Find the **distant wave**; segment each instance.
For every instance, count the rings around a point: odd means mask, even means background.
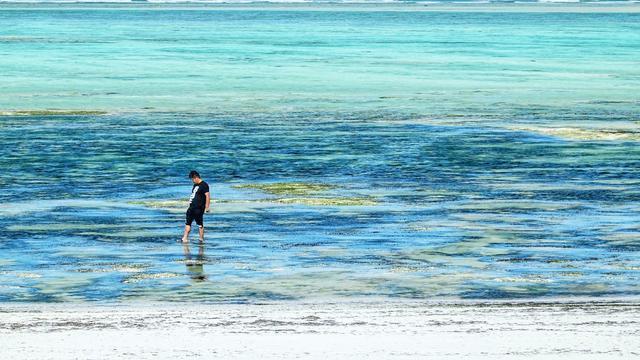
[[[376,4],[380,3],[397,4],[422,4],[426,5],[431,4],[505,4],[514,3],[518,4],[537,3],[547,4],[556,3],[577,3],[620,4],[629,4],[640,3],[640,0],[0,0],[0,4],[5,3],[63,3],[67,4],[72,3],[156,3],[174,3],[215,4],[248,4],[252,3],[256,4],[265,3],[317,3],[328,4],[335,3],[358,4]]]

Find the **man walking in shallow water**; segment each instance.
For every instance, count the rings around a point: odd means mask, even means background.
[[[191,229],[191,225],[194,220],[199,227],[199,238],[202,243],[204,240],[204,231],[203,218],[204,212],[209,212],[210,200],[210,196],[209,187],[207,183],[201,179],[200,175],[197,171],[193,170],[188,174],[193,183],[192,192],[189,201],[189,207],[186,213],[186,220],[184,232],[182,239],[181,239],[183,243],[187,243],[189,234]]]

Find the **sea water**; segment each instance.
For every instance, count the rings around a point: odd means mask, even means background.
[[[431,298],[535,298],[581,296],[632,296],[640,293],[640,15],[635,5],[616,12],[581,5],[558,12],[552,5],[540,5],[531,11],[516,5],[483,11],[463,6],[438,12],[417,5],[287,6],[109,5],[2,4],[0,12],[0,301],[117,301],[134,300],[255,301],[286,299],[385,297]],[[206,242],[180,245],[191,169],[197,169],[211,186],[212,212],[205,216]]]

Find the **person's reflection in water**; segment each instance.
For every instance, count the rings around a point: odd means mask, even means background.
[[[192,279],[198,281],[202,281],[206,280],[206,276],[204,272],[203,264],[205,263],[204,248],[204,243],[200,242],[198,246],[198,254],[195,260],[192,259],[190,250],[189,243],[183,243],[183,249],[185,257],[185,262],[188,273],[189,272]]]

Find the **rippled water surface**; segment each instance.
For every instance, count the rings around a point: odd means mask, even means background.
[[[637,14],[561,14],[445,12],[184,10],[68,9],[13,9],[0,11],[0,203],[0,301],[122,300],[127,299],[220,301],[370,296],[496,298],[565,296],[640,295],[640,159],[639,98],[640,20]],[[196,167],[211,186],[214,211],[206,216],[206,243],[178,244],[190,185],[186,173]]]

